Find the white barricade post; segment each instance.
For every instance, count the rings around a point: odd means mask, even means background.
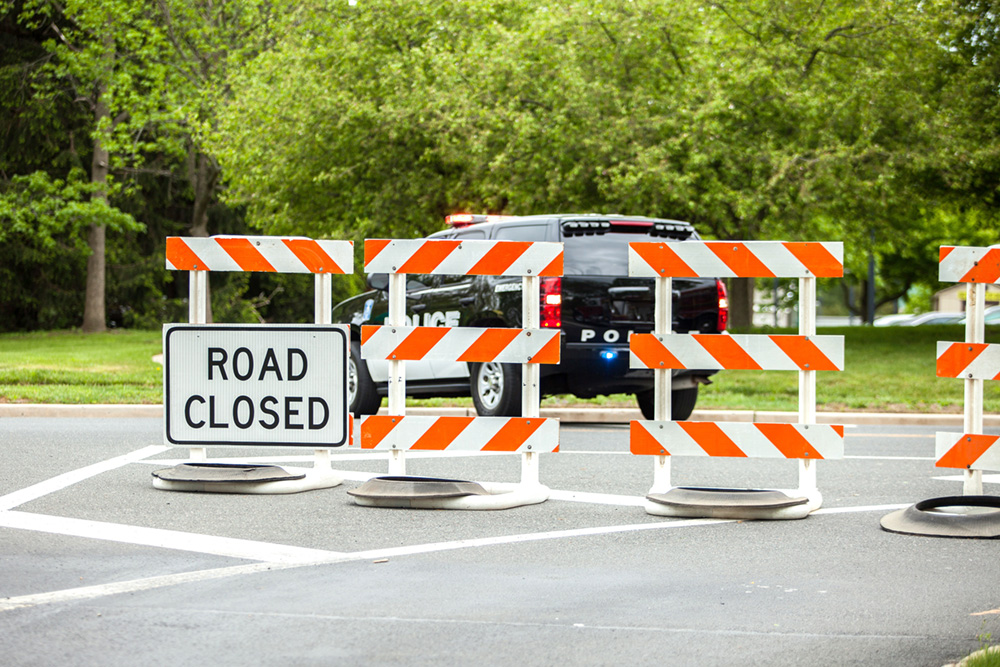
[[[540,329],[540,277],[563,275],[563,244],[550,242],[367,239],[365,243],[365,271],[389,274],[388,315],[383,326],[363,326],[361,356],[389,361],[388,415],[365,416],[361,425],[361,448],[389,450],[389,476],[376,478],[348,492],[359,505],[369,506],[476,510],[503,509],[547,501],[550,490],[539,482],[538,457],[541,452],[558,452],[559,420],[540,418],[539,364],[560,362],[560,329]],[[434,359],[444,361],[522,363],[522,417],[406,417],[405,412],[405,361]],[[518,276],[522,277],[522,329],[454,327],[405,327],[406,274]],[[520,452],[522,461],[520,483],[485,483],[406,476],[405,452],[409,450],[448,451]]]
[[[930,499],[882,517],[881,526],[891,532],[942,537],[1000,538],[1000,497],[983,495],[982,470],[1000,471],[1000,436],[983,435],[983,398],[984,380],[1000,380],[1000,346],[985,343],[985,323],[984,318],[986,285],[1000,283],[1000,246],[984,247],[941,246],[938,277],[941,282],[968,283],[965,334],[965,342],[937,342],[937,377],[964,379],[964,421],[962,433],[938,432],[936,436],[936,467],[963,469],[963,495]]]
[[[655,456],[654,481],[644,506],[650,515],[755,519],[801,519],[822,505],[822,498],[816,484],[816,461],[843,457],[843,426],[816,424],[815,372],[823,370],[843,370],[844,354],[843,336],[816,336],[816,279],[843,275],[843,244],[838,242],[808,243],[727,241],[631,242],[629,249],[629,276],[656,278],[656,309],[653,334],[635,334],[630,337],[631,368],[654,368],[654,421],[631,421],[630,448],[633,454]],[[793,277],[799,279],[799,335],[676,334],[672,332],[672,279],[676,277]],[[799,374],[799,418],[797,424],[670,422],[671,370],[686,368],[780,370],[796,370]],[[671,456],[749,457],[799,459],[799,488],[790,490],[673,487],[670,480]]]
[[[287,237],[214,236],[166,239],[166,269],[189,272],[189,324],[164,324],[164,443],[189,448],[191,462],[154,472],[154,487],[167,490],[264,494],[290,493],[335,486],[343,482],[331,468],[330,449],[352,441],[352,423],[346,405],[346,375],[349,333],[345,326],[332,323],[332,275],[353,272],[353,242]],[[208,325],[208,271],[255,271],[285,273],[311,273],[315,275],[314,325]],[[269,446],[310,447],[316,452],[313,468],[289,469],[273,465],[255,465],[208,461],[207,446]]]

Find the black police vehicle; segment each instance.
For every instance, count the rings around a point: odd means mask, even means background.
[[[583,398],[616,393],[633,393],[645,418],[653,419],[653,370],[629,368],[628,334],[652,332],[655,290],[654,279],[628,277],[628,243],[637,241],[674,242],[700,239],[689,222],[616,215],[544,215],[518,217],[461,215],[448,216],[449,228],[428,238],[470,240],[553,241],[564,243],[564,276],[540,278],[540,327],[562,328],[561,363],[541,366],[541,395],[570,394]],[[406,315],[409,326],[521,327],[521,277],[408,275]],[[417,397],[471,396],[479,416],[521,415],[520,364],[421,361],[406,362],[406,395]],[[348,368],[348,407],[354,415],[376,413],[387,390],[387,362],[360,358],[360,326],[384,323],[388,309],[385,276],[372,275],[368,282],[373,289],[334,306],[333,321],[350,322],[352,338]],[[673,328],[674,332],[718,333],[725,329],[729,312],[724,284],[713,278],[673,279]],[[674,370],[672,381],[672,420],[688,419],[695,406],[699,384],[707,384],[715,370]]]

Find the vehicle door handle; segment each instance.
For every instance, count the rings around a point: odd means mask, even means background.
[[[426,304],[417,303],[409,305],[409,309],[414,312],[418,312],[422,311],[426,308]]]
[[[475,296],[468,296],[466,297],[461,297],[459,300],[459,304],[464,306],[465,305],[469,305],[475,302]]]

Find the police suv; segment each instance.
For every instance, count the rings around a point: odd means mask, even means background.
[[[653,370],[629,368],[628,336],[633,334],[653,331],[655,280],[628,277],[628,243],[637,241],[674,242],[700,239],[689,222],[616,215],[546,215],[515,217],[459,214],[448,217],[449,229],[430,235],[431,239],[552,241],[564,243],[564,276],[540,278],[540,327],[561,328],[561,363],[541,366],[541,395],[571,394],[583,398],[616,393],[633,393],[645,418],[653,419]],[[407,326],[521,327],[521,281],[520,277],[407,275]],[[413,397],[471,396],[480,416],[511,416],[521,414],[521,368],[519,364],[411,361],[406,363],[406,393]],[[387,276],[374,274],[367,279],[372,290],[344,301],[334,307],[333,321],[350,322],[352,336],[348,369],[348,407],[354,415],[376,413],[387,390],[388,362],[360,358],[360,326],[383,323],[388,314]],[[673,279],[673,328],[674,332],[715,333],[724,331],[729,314],[724,283],[714,278]],[[672,420],[688,419],[695,406],[699,384],[707,384],[715,370],[674,370],[672,381]]]

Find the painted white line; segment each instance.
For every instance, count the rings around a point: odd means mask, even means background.
[[[964,475],[960,474],[958,475],[938,476],[933,478],[934,480],[947,481],[964,482]],[[982,483],[993,483],[1000,484],[1000,474],[982,474]]]
[[[327,552],[331,557],[310,562],[263,563],[160,576],[107,584],[0,599],[0,612],[20,608],[50,603],[70,602],[144,590],[246,574],[352,561],[398,557],[463,549],[522,543],[553,539],[561,539],[650,530],[664,530],[734,523],[740,521],[725,519],[689,519],[659,521],[648,523],[553,531],[473,539],[390,548],[384,548],[333,555],[338,552]],[[909,504],[835,508],[814,512],[814,514],[835,514],[902,509]]]
[[[876,456],[854,455],[846,456],[845,454],[844,459],[871,460],[890,460],[913,461],[932,461],[937,460],[933,457],[917,457],[895,456]]]
[[[274,563],[302,563],[341,557],[343,553],[240,539],[214,536],[170,530],[45,515],[18,511],[0,512],[0,526],[47,533],[103,540],[142,546],[148,546]]]
[[[170,447],[162,446],[151,446],[54,477],[39,483],[0,497],[0,511],[8,510],[28,502],[60,490],[89,478],[166,451]]]
[[[152,577],[127,581],[61,590],[0,599],[0,612],[4,611],[50,603],[61,603],[98,598],[123,593],[129,593],[188,583],[193,583],[239,575],[301,567],[303,564],[293,564],[256,563],[252,564]]]
[[[828,508],[822,508],[810,513],[813,515],[819,515],[842,514],[877,511],[893,511],[909,507],[912,503],[904,504],[892,504],[852,507]]]
[[[557,500],[619,506],[635,506],[640,507],[644,505],[645,498],[641,496],[633,496],[584,492],[552,490],[550,493],[550,500]]]

